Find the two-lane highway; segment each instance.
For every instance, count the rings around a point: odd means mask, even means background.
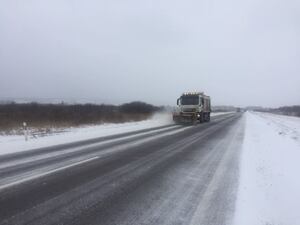
[[[234,214],[234,206],[237,186],[239,157],[244,129],[244,120],[242,114],[228,114],[214,117],[210,123],[200,124],[196,126],[183,126],[173,125],[91,140],[8,155],[0,157],[0,224],[126,224],[130,225],[147,224],[230,224]]]

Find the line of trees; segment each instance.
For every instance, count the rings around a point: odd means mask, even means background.
[[[256,109],[256,111],[267,112],[269,112],[279,114],[285,115],[294,116],[300,117],[300,106],[298,105],[294,106],[285,106],[277,108],[264,108]]]
[[[162,109],[161,107],[157,107],[143,102],[131,102],[119,106],[113,105],[107,105],[103,104],[99,105],[93,104],[74,104],[70,105],[66,104],[49,104],[31,103],[21,104],[13,103],[0,105],[0,129],[10,129],[15,127],[19,127],[22,122],[25,121],[31,126],[59,126],[57,127],[66,126],[75,126],[89,124],[110,123],[108,122],[118,123],[130,121],[137,121],[149,118],[154,113]]]

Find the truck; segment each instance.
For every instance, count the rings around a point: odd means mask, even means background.
[[[198,123],[209,122],[210,121],[211,107],[211,102],[210,97],[204,94],[204,92],[184,92],[177,100],[177,105],[176,109],[173,113],[173,121],[178,124],[194,124]]]

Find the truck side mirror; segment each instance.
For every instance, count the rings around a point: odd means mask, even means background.
[[[178,97],[177,101],[177,105],[179,105],[179,101],[180,99]]]

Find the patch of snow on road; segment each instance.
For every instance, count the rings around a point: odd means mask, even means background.
[[[246,128],[241,159],[241,170],[239,190],[237,199],[236,210],[235,225],[300,225],[300,216],[299,212],[300,206],[300,182],[299,178],[300,162],[300,147],[298,138],[293,138],[294,136],[299,137],[300,129],[300,119],[291,117],[260,113],[246,112]]]

